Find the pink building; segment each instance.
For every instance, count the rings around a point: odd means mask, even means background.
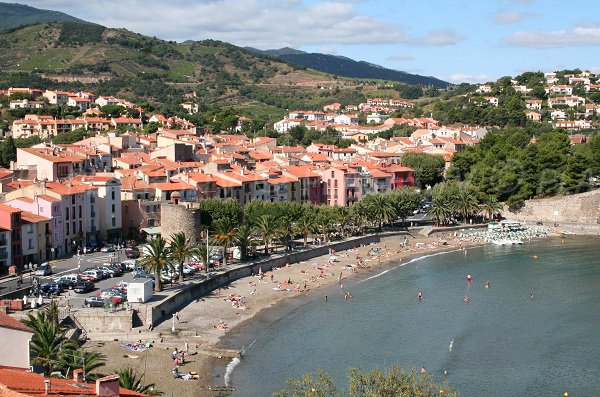
[[[355,169],[349,167],[342,166],[338,167],[331,167],[315,170],[320,174],[324,185],[323,187],[324,203],[332,206],[336,205],[343,206],[348,206],[360,200],[360,193],[359,172]]]

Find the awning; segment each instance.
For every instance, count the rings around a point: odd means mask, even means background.
[[[159,226],[153,226],[155,227],[150,227],[142,228],[141,230],[150,235],[157,235],[161,233],[161,227]]]

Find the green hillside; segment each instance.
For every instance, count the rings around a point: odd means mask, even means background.
[[[77,23],[92,24],[85,21],[57,11],[39,9],[25,5],[13,3],[0,3],[0,31],[12,29],[22,26],[44,23],[55,22],[75,22]]]

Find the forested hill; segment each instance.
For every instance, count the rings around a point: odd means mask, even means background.
[[[39,9],[25,5],[13,3],[4,3],[0,2],[0,31],[12,29],[22,26],[32,25],[41,23],[56,22],[73,22],[87,24],[92,24],[88,22],[57,11]]]
[[[407,84],[427,86],[432,86],[440,88],[445,88],[451,84],[431,76],[423,76],[386,68],[364,61],[356,61],[350,58],[319,53],[307,53],[289,48],[284,48],[277,50],[267,50],[263,51],[255,49],[247,48],[250,50],[272,56],[304,67],[331,74],[346,77],[365,79],[373,79],[397,81]]]

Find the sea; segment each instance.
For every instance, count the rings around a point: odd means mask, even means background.
[[[424,367],[436,383],[446,381],[463,397],[492,396],[562,396],[566,391],[571,396],[600,396],[600,237],[569,236],[565,238],[546,238],[511,246],[488,245],[423,256],[374,268],[344,282],[343,287],[334,285],[285,302],[265,311],[249,324],[230,335],[223,344],[243,349],[243,356],[222,369],[226,375],[222,381],[235,389],[233,396],[269,396],[287,385],[285,381],[322,368],[332,376],[338,388],[347,388],[349,368],[388,369],[395,365],[419,372]],[[345,299],[345,292],[351,292],[353,298]],[[422,301],[416,296],[422,290]],[[467,280],[469,273],[472,278],[470,285]]]

